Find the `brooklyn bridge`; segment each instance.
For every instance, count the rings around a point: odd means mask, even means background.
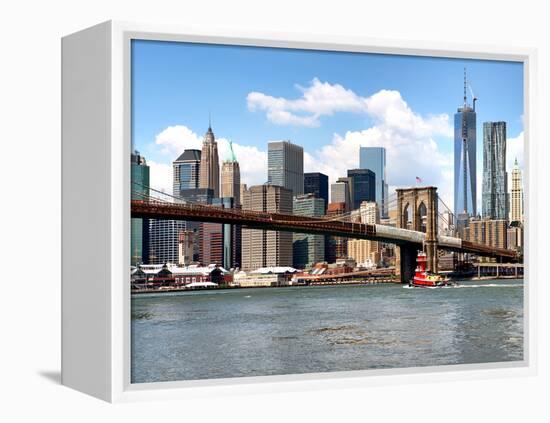
[[[141,199],[131,199],[131,217],[193,221],[233,224],[253,229],[273,230],[336,236],[377,241],[395,244],[397,249],[396,271],[402,282],[408,282],[412,276],[416,263],[417,250],[425,250],[428,258],[428,270],[434,272],[438,271],[438,250],[444,250],[493,257],[500,262],[507,262],[517,260],[517,251],[492,247],[484,244],[466,241],[459,238],[439,234],[438,220],[440,216],[438,209],[439,200],[436,187],[417,187],[396,190],[397,221],[396,227],[377,224],[367,224],[350,221],[348,216],[324,217],[310,217],[288,214],[259,212],[234,208],[226,208],[183,201],[166,201],[157,196],[141,195]]]

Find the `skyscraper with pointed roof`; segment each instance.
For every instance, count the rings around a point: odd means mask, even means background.
[[[476,98],[473,99],[473,107],[468,104],[467,97],[467,86],[466,69],[464,69],[464,87],[463,106],[459,107],[454,117],[454,202],[455,216],[462,221],[467,220],[468,216],[475,216],[477,213],[477,192],[476,185],[477,181],[476,172],[476,119],[475,104]]]
[[[511,174],[510,217],[510,222],[518,222],[523,223],[523,197],[522,176],[522,172],[518,164],[517,157],[516,159]]]
[[[220,183],[219,164],[217,143],[213,132],[210,125],[204,137],[203,141],[200,166],[200,170],[199,187],[202,188],[212,189],[214,197],[218,198],[220,194],[220,190],[219,187]]]
[[[221,197],[226,198],[230,197],[234,199],[235,206],[240,205],[240,169],[239,164],[234,153],[231,141],[230,140],[231,159],[223,161],[221,172]]]

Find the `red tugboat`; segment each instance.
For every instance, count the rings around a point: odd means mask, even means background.
[[[425,252],[419,252],[417,258],[417,266],[415,270],[415,274],[413,280],[409,284],[410,286],[425,287],[438,287],[445,286],[454,285],[448,277],[444,277],[440,275],[436,274],[429,274],[426,270],[427,258]]]

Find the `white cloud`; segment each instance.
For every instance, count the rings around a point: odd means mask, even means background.
[[[175,125],[166,128],[155,137],[155,144],[161,148],[161,152],[174,157],[175,160],[185,149],[201,149],[202,143],[202,138],[197,135],[197,134],[187,127],[183,125]]]
[[[452,129],[449,123],[449,117],[445,114],[430,116],[424,118],[413,112],[397,90],[382,90],[369,97],[362,97],[339,84],[331,84],[314,78],[309,87],[296,86],[302,94],[301,98],[293,99],[278,98],[258,92],[250,92],[247,97],[247,104],[250,111],[264,111],[269,121],[281,125],[292,125],[312,127],[320,126],[320,116],[330,116],[337,112],[360,113],[369,115],[377,122],[381,122],[397,131],[406,132],[414,131],[418,135],[426,135],[435,133],[447,136],[452,136]]]
[[[147,163],[150,169],[150,186],[155,189],[166,193],[170,195],[172,194],[172,166],[169,164],[159,163],[152,161],[148,160]],[[152,191],[151,195],[155,196],[156,194]]]
[[[519,135],[513,138],[507,138],[506,155],[506,163],[507,171],[510,173],[514,165],[515,159],[517,158],[520,168],[524,168],[524,132],[522,131]]]
[[[305,154],[305,171],[317,170],[327,174],[333,183],[338,177],[347,175],[347,169],[357,168],[359,164],[359,150],[360,146],[371,147],[386,147],[387,177],[390,184],[390,194],[396,187],[413,186],[416,182],[416,176],[421,177],[423,185],[438,185],[440,195],[449,207],[453,207],[453,161],[452,153],[442,153],[433,137],[437,135],[452,137],[452,132],[447,115],[440,115],[424,118],[412,110],[397,91],[382,90],[366,100],[369,112],[375,119],[375,124],[370,128],[360,131],[348,131],[344,135],[334,134],[331,142],[311,154]]]
[[[516,158],[520,169],[524,169],[525,164],[524,163],[524,150],[525,146],[524,141],[524,132],[522,131],[519,135],[513,138],[507,138],[506,155],[506,168],[508,175],[508,189],[511,189],[512,184],[511,175],[514,165]]]
[[[291,100],[271,96],[258,92],[248,93],[247,100],[248,107],[250,111],[264,110],[268,119],[275,124],[286,125],[295,125],[312,127],[320,125],[319,117],[323,115],[332,115],[336,112],[353,112],[357,113],[366,110],[365,99],[358,96],[351,90],[345,88],[339,84],[331,84],[327,82],[322,82],[315,78],[311,81],[310,87],[295,86],[302,94],[302,98]]]

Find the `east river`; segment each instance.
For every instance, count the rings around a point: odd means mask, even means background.
[[[410,288],[394,284],[375,285],[239,289],[132,295],[132,332],[131,377],[133,383],[301,373],[473,363],[523,360],[523,280],[486,280],[461,282],[459,287],[437,288]]]

